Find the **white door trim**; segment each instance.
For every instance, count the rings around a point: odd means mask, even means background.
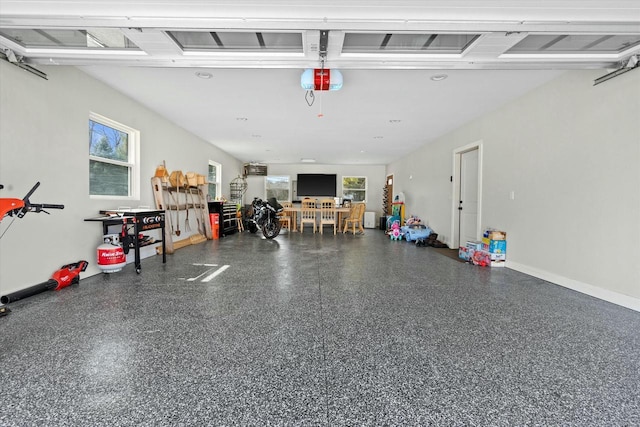
[[[459,180],[460,174],[460,158],[463,153],[477,149],[478,151],[478,203],[477,226],[478,234],[480,234],[482,229],[481,226],[482,222],[481,218],[482,212],[482,178],[483,174],[482,170],[483,160],[483,141],[481,140],[453,149],[453,163],[452,168],[453,172],[452,179],[452,183],[451,230],[449,246],[453,248],[457,247],[457,243],[459,240],[459,233],[458,208],[460,197],[459,192],[460,184]],[[480,235],[475,237],[480,241]]]

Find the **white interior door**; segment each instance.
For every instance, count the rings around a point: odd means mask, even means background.
[[[477,147],[473,149],[460,154],[459,195],[458,213],[459,229],[459,245],[464,246],[467,241],[474,241],[478,239],[479,189],[479,151]]]

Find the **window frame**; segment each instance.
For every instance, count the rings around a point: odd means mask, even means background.
[[[128,146],[128,161],[126,162],[115,160],[89,154],[89,164],[94,161],[120,166],[124,166],[129,168],[128,190],[128,196],[116,195],[107,195],[91,194],[91,187],[89,184],[89,195],[90,199],[103,200],[140,200],[140,131],[96,113],[90,111],[89,116],[89,120],[122,132],[126,133],[128,136],[127,142]]]
[[[208,198],[213,197],[213,200],[220,200],[222,193],[222,185],[221,181],[222,171],[222,165],[214,160],[209,160],[207,168],[207,194]],[[216,179],[213,183],[209,181],[210,175],[210,167],[213,166],[216,168]],[[211,196],[211,184],[215,184],[215,196]]]
[[[357,189],[347,188],[347,190],[352,191],[364,192],[364,197],[362,201],[356,201],[358,202],[362,202],[367,203],[368,191],[368,177],[366,176],[342,176],[341,179],[341,195],[342,199],[345,199],[345,179],[354,178],[360,179],[364,179],[364,189]]]

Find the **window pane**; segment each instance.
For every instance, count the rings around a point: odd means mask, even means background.
[[[209,164],[209,168],[208,181],[211,183],[216,183],[217,181],[216,177],[217,175],[217,169],[215,165],[213,165]]]
[[[262,35],[266,47],[270,49],[283,50],[290,50],[302,52],[303,48],[302,33],[277,33],[263,32]]]
[[[208,187],[208,194],[211,200],[215,200],[217,197],[217,186],[215,183],[209,182]]]
[[[288,201],[289,199],[289,192],[288,190],[280,189],[268,189],[266,193],[267,195],[267,199],[274,197],[279,201]]]
[[[343,193],[343,198],[351,200],[355,202],[361,202],[366,200],[366,192],[362,190],[344,190]]]
[[[462,53],[480,34],[439,34],[427,33],[423,34],[405,33],[353,33],[349,32],[345,34],[342,50],[343,53],[361,53],[365,52],[374,53],[378,53],[383,51],[387,53],[407,53],[416,54],[420,53],[424,54],[433,53]]]
[[[129,168],[125,166],[115,165],[98,161],[90,160],[90,195],[97,195],[129,196]]]
[[[289,191],[290,187],[289,180],[289,176],[267,176],[265,182],[266,195],[267,199],[271,197],[275,197],[278,201],[289,201],[290,199]]]
[[[222,31],[213,31],[209,32],[201,31],[169,31],[168,33],[181,47],[184,51],[205,50],[224,50],[224,49],[236,51],[263,51],[261,50],[288,52],[288,51],[303,52],[303,48],[302,33],[298,32],[294,33],[261,32],[249,31],[245,32],[233,31],[228,32]]]
[[[27,48],[80,48],[103,49],[130,49],[139,50],[139,48],[125,36],[122,33],[119,29],[105,28],[95,28],[90,30],[56,29],[4,29],[0,30],[1,35]]]
[[[622,35],[591,34],[577,35],[546,35],[536,34],[527,36],[508,51],[508,53],[575,53],[580,52],[603,53],[619,53],[632,47],[640,44],[640,35],[636,34]]]
[[[89,145],[90,143],[89,151],[91,155],[107,159],[128,162],[129,158],[128,149],[128,133],[110,127],[94,121],[90,120],[89,123],[90,138]]]
[[[343,180],[343,188],[346,189],[363,189],[363,191],[366,187],[366,178],[362,177],[344,177]]]

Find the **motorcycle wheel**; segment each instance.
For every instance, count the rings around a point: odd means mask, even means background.
[[[249,231],[252,233],[256,233],[258,231],[258,227],[255,222],[253,222],[253,221],[249,223]]]
[[[269,220],[263,225],[262,230],[263,234],[265,238],[270,239],[275,238],[279,233],[281,229],[281,225],[280,225],[279,221]]]

